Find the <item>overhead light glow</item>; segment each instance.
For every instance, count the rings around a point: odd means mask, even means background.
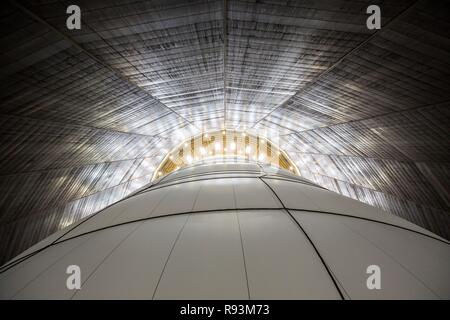
[[[153,174],[153,178],[159,179],[169,173],[197,163],[197,161],[207,161],[212,160],[218,163],[223,161],[227,162],[238,161],[257,161],[280,167],[295,173],[299,172],[294,163],[290,160],[285,152],[279,149],[277,145],[264,136],[256,136],[252,133],[244,131],[239,132],[227,130],[223,128],[213,132],[205,132],[201,133],[196,136],[192,136],[182,141],[173,150],[167,150],[163,147],[160,148],[160,154],[165,154],[165,156],[155,157],[155,161],[162,161],[156,168],[152,168]],[[268,156],[270,150],[274,156]],[[266,149],[270,142],[271,149]]]

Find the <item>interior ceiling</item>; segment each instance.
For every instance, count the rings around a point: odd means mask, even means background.
[[[283,151],[279,149],[277,145],[265,137],[254,136],[245,132],[230,130],[220,130],[215,132],[203,133],[189,139],[178,145],[168,153],[158,167],[154,169],[154,173],[152,178],[152,182],[180,169],[194,165],[199,162],[203,163],[213,161],[210,163],[234,162],[255,163],[285,170],[295,175],[299,174],[298,168]]]
[[[73,1],[13,1],[2,4],[0,36],[1,50],[0,79],[0,261],[4,261],[51,233],[120,199],[150,181],[154,169],[169,150],[182,140],[203,131],[227,129],[242,130],[279,139],[279,144],[295,162],[303,176],[331,190],[379,207],[450,239],[450,141],[449,137],[450,61],[450,7],[447,1],[386,1],[166,1],[75,1],[82,9],[82,30],[66,29],[66,9]],[[367,30],[365,9],[371,4],[379,4],[382,11],[382,30]]]

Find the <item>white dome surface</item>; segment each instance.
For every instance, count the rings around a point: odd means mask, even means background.
[[[326,190],[290,173],[257,164],[203,164],[177,171],[159,180],[121,201],[52,235],[1,267],[0,272],[0,299],[450,299],[450,247],[447,241],[432,233],[407,221],[362,203]],[[78,265],[81,271],[81,290],[69,290],[66,285],[68,276],[66,272],[68,265]],[[381,289],[367,288],[367,268],[372,265],[379,266]]]

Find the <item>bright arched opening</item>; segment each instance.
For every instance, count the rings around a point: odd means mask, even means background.
[[[152,180],[160,178],[168,174],[181,168],[189,166],[200,161],[215,159],[219,161],[222,159],[228,162],[233,160],[240,161],[256,162],[267,164],[287,170],[295,174],[299,172],[296,166],[286,153],[270,140],[264,137],[253,135],[245,132],[230,130],[224,130],[200,134],[189,139],[183,142],[170,151],[164,158],[155,171]]]

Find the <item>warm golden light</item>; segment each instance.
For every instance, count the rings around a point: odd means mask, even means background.
[[[211,159],[227,159],[227,163],[234,160],[245,161],[258,162],[285,169],[297,174],[299,173],[295,165],[288,157],[285,152],[283,152],[271,141],[265,137],[260,137],[244,132],[228,130],[219,130],[221,131],[204,133],[181,142],[178,146],[169,152],[156,169],[152,179],[160,178],[172,172],[200,161]]]

